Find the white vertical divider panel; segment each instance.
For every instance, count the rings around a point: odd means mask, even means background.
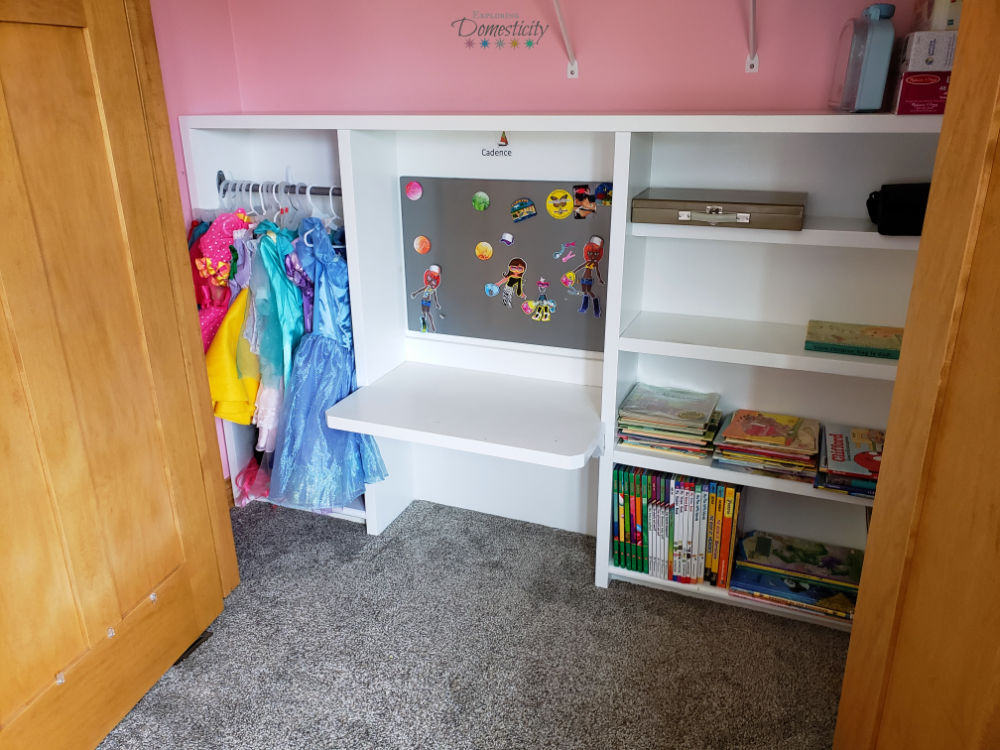
[[[339,131],[339,141],[352,316],[355,338],[355,355],[359,387],[367,385],[404,362],[404,334],[405,328],[403,255],[399,214],[399,199],[395,133],[374,131]]]
[[[402,242],[400,225],[396,134],[392,132],[340,130],[338,135],[357,377],[359,387],[365,387],[404,362],[404,337],[405,325]],[[380,534],[414,499],[413,447],[408,443],[380,439],[378,443],[389,474],[388,479],[368,487],[365,495],[367,530],[369,534]]]
[[[626,228],[633,191],[630,176],[633,139],[631,133],[619,132],[615,134],[614,159],[614,195],[609,243],[608,281],[605,311],[605,340],[602,397],[602,428],[604,432],[604,450],[600,458],[596,524],[597,534],[595,576],[595,585],[607,588],[609,577],[608,572],[610,540],[611,493],[613,473],[612,447],[615,439],[615,416],[617,408],[616,387],[618,376],[618,342],[623,310],[623,287],[627,248]]]

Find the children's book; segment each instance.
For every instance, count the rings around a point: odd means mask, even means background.
[[[782,535],[753,530],[743,538],[737,548],[736,565],[742,568],[749,568],[805,580],[821,582],[829,586],[857,590],[860,581],[864,552],[860,550]]]
[[[721,553],[721,557],[719,565],[718,584],[721,587],[726,587],[727,583],[727,576],[729,565],[729,543],[732,533],[732,528],[734,520],[733,514],[735,503],[736,492],[735,487],[727,485],[724,503],[724,511],[721,540],[722,542]]]
[[[765,571],[746,568],[735,568],[730,583],[730,590],[734,592],[742,592],[824,614],[830,614],[846,618],[852,618],[857,598],[857,592],[832,588],[820,582],[801,580]]]
[[[832,474],[878,480],[885,435],[884,431],[870,428],[854,427],[827,423],[824,427],[826,471]]]
[[[896,327],[856,324],[827,321],[810,320],[807,327],[805,350],[894,359],[898,359],[902,341],[903,329]]]
[[[735,412],[730,421],[720,434],[724,442],[754,446],[770,445],[777,446],[786,451],[810,455],[818,453],[820,426],[818,420],[788,415],[742,409]]]
[[[617,542],[618,538],[617,509],[618,473],[618,464],[614,464],[612,468],[612,497],[610,505],[610,512],[611,516],[610,523],[610,540],[611,565],[617,565]]]
[[[720,397],[718,393],[703,393],[681,389],[660,387],[637,383],[622,402],[619,413],[626,418],[639,417],[641,421],[653,420],[660,423],[664,422],[695,427],[699,433],[703,432],[715,409]]]

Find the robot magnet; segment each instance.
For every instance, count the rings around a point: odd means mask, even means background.
[[[443,320],[445,316],[442,311],[437,291],[441,283],[441,265],[431,264],[423,274],[424,286],[410,293],[411,300],[420,295],[420,332],[436,332],[432,308],[432,304],[438,311],[438,317]]]

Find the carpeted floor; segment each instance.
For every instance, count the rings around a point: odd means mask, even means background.
[[[844,633],[618,582],[605,591],[593,586],[593,538],[417,501],[381,537],[367,537],[362,526],[259,504],[233,513],[242,580],[212,628],[214,635],[186,660],[169,671],[100,746],[102,750],[143,748],[432,748],[493,749],[787,748],[797,750],[830,747],[848,638]]]

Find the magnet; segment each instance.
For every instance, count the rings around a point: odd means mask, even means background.
[[[555,303],[551,301],[547,298],[547,291],[549,287],[549,282],[543,277],[536,282],[538,290],[538,296],[536,300],[527,302],[522,306],[522,310],[527,314],[531,314],[531,319],[536,322],[550,322],[555,308]]]
[[[484,211],[490,207],[490,197],[485,191],[478,191],[472,195],[472,203],[475,210],[480,211]]]
[[[497,290],[502,291],[502,304],[508,308],[512,308],[513,298],[515,294],[522,300],[526,300],[526,295],[523,290],[523,277],[527,267],[526,262],[520,258],[513,258],[508,262],[506,271],[499,280],[487,286],[487,296],[495,296],[495,291],[492,295],[489,289],[490,285]]]
[[[433,264],[428,266],[423,275],[423,286],[409,293],[412,300],[420,295],[420,332],[437,332],[434,320],[432,306],[438,310],[438,317],[442,319],[445,317],[441,310],[441,306],[438,295],[438,289],[441,283],[441,265]]]
[[[574,203],[573,199],[569,192],[563,189],[555,189],[547,195],[546,204],[546,208],[550,216],[559,220],[566,219],[573,213]]]
[[[419,254],[423,255],[429,253],[431,249],[431,242],[426,236],[420,235],[414,239],[413,244],[414,250]]]
[[[514,242],[514,235],[509,232],[505,232],[501,234],[500,240],[503,244],[507,246],[511,246]]]
[[[422,186],[420,182],[414,181],[409,181],[405,187],[405,194],[408,199],[412,201],[416,201],[422,197]]]
[[[496,297],[499,293],[499,287],[495,284],[491,283],[487,283],[484,287],[485,294],[489,297]]]
[[[613,187],[612,183],[605,182],[599,184],[595,189],[595,198],[598,204],[604,206],[608,206],[612,205],[612,201]]]
[[[574,271],[567,271],[561,278],[561,283],[567,287],[571,287],[575,284],[576,280],[576,275]]]
[[[491,244],[487,242],[479,242],[475,247],[475,253],[477,258],[482,261],[487,261],[493,256],[493,248]]]
[[[575,219],[585,219],[596,211],[595,197],[590,191],[589,185],[584,184],[574,186],[574,204],[573,215]]]
[[[522,197],[512,203],[510,211],[514,222],[516,223],[535,216],[537,212],[535,205],[530,198]]]
[[[576,246],[576,242],[569,242],[567,243],[562,243],[560,250],[553,253],[553,259],[561,259],[567,252],[571,248]]]

